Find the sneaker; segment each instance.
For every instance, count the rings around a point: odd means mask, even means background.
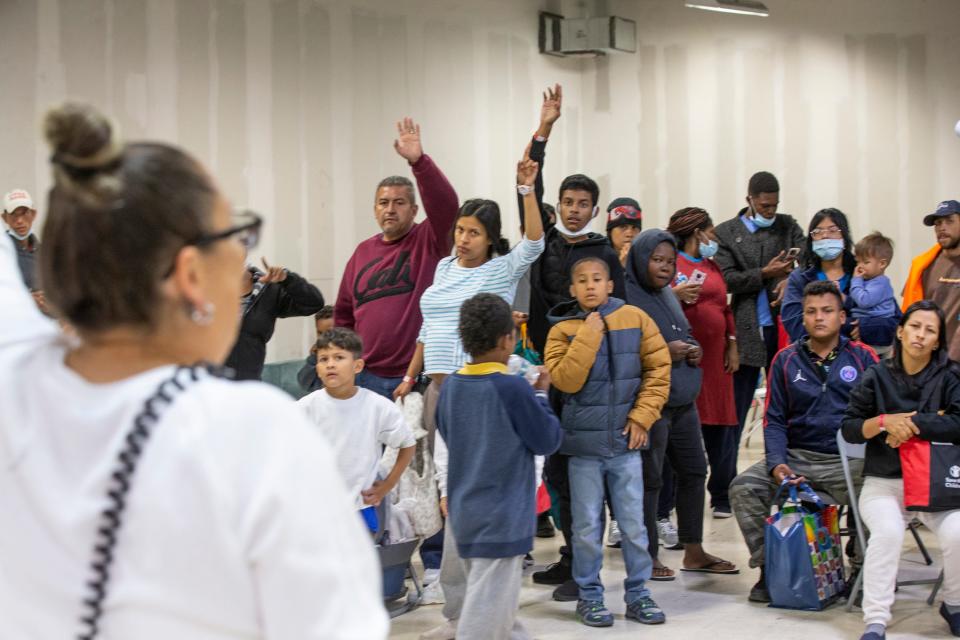
[[[954,636],[960,637],[960,613],[950,613],[945,603],[941,603],[939,611],[941,615],[949,625],[951,632]]]
[[[594,601],[578,600],[576,610],[576,619],[585,625],[593,627],[611,627],[614,623],[614,615],[607,609],[602,601]]]
[[[616,520],[610,520],[607,535],[607,546],[613,548],[620,548],[622,543],[622,535]]]
[[[885,634],[879,634],[875,632],[866,632],[860,636],[860,640],[885,640]]]
[[[445,604],[445,599],[444,594],[438,579],[424,588],[420,603],[421,605],[440,604]]]
[[[770,595],[766,583],[763,571],[761,571],[760,577],[756,584],[751,588],[748,600],[752,602],[763,603],[770,603],[771,601]]]
[[[627,605],[625,615],[626,619],[631,619],[643,624],[651,625],[664,623],[666,619],[665,615],[656,603],[648,596],[639,599]]]
[[[579,587],[575,581],[570,579],[557,587],[552,593],[552,597],[555,601],[566,602],[577,601],[579,598]]]
[[[426,569],[423,574],[422,583],[424,587],[435,582],[439,577],[440,573],[440,569]]]
[[[668,518],[658,520],[657,525],[658,534],[661,544],[667,549],[682,549],[682,545],[679,543],[678,532],[676,528]]]
[[[718,519],[727,519],[732,517],[733,515],[730,507],[717,507],[713,509],[713,518]]]
[[[565,565],[561,562],[557,562],[550,565],[541,571],[535,572],[532,575],[533,582],[538,584],[555,585],[560,585],[572,579],[571,566]]]
[[[536,537],[543,538],[552,538],[556,536],[556,531],[550,517],[549,512],[544,512],[538,516],[537,525]]]
[[[529,567],[533,566],[535,561],[530,553],[526,553],[524,557],[522,564],[522,570],[526,571]]]
[[[455,621],[445,620],[444,623],[420,635],[418,640],[455,640],[457,628]]]

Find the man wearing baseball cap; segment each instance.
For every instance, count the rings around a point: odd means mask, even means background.
[[[16,247],[19,266],[24,282],[31,292],[37,292],[37,254],[40,244],[38,238],[31,231],[36,214],[32,198],[29,193],[21,189],[15,189],[5,194],[2,218],[8,228],[7,232]]]
[[[923,220],[924,225],[934,228],[937,243],[927,251],[914,258],[903,291],[903,310],[918,300],[928,299],[937,303],[945,313],[950,358],[957,361],[960,356],[960,340],[956,339],[960,318],[960,203],[956,200],[947,200],[940,203],[935,211],[925,216]]]

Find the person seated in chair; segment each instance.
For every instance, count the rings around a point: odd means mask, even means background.
[[[750,553],[750,567],[760,567],[760,578],[750,591],[749,600],[755,602],[770,602],[764,570],[764,526],[777,488],[785,480],[795,484],[806,480],[815,491],[825,492],[842,504],[848,503],[848,493],[836,439],[852,390],[866,371],[878,362],[878,357],[870,347],[840,335],[845,319],[842,296],[835,284],[829,281],[814,281],[805,286],[803,298],[803,321],[806,335],[777,353],[772,363],[767,385],[767,405],[764,421],[765,458],[738,475],[730,485],[730,502]],[[854,476],[859,477],[863,461],[852,460]],[[854,555],[854,566],[859,566],[859,558]]]
[[[960,444],[960,367],[949,359],[944,312],[932,301],[919,301],[908,307],[897,327],[893,358],[867,372],[852,393],[842,426],[843,437],[850,443],[866,443],[863,471],[865,478],[859,497],[859,510],[864,525],[871,533],[864,562],[863,613],[866,629],[860,640],[884,640],[886,624],[891,620],[890,610],[895,598],[896,581],[906,524],[916,515],[938,537],[943,554],[943,600],[939,613],[947,621],[954,636],[960,636],[960,510],[950,509],[931,503],[928,512],[906,512],[904,506],[904,486],[900,446],[912,439]]]

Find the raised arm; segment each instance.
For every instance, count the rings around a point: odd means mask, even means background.
[[[552,89],[548,88],[543,94],[539,126],[531,142],[528,146],[526,157],[538,164],[539,169],[534,182],[534,191],[538,210],[543,228],[548,229],[548,218],[542,207],[544,191],[542,173],[545,160],[545,148],[554,124],[560,117],[562,105],[562,87],[557,83]],[[526,216],[525,207],[522,196],[518,195],[518,209],[520,213],[521,232],[526,232]]]
[[[395,151],[410,164],[416,180],[423,206],[438,254],[445,255],[451,250],[451,230],[459,206],[458,197],[453,187],[431,158],[423,152],[420,134],[420,126],[409,117],[397,123],[398,136],[394,143]]]
[[[543,238],[544,232],[543,223],[537,198],[533,191],[534,183],[539,173],[539,164],[528,157],[524,157],[517,165],[517,189],[522,201],[524,224],[524,236],[531,241],[537,241]],[[524,195],[521,191],[527,191]]]

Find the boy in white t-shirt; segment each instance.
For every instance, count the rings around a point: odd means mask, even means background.
[[[327,331],[318,338],[316,346],[317,361],[316,370],[324,388],[310,394],[298,401],[313,424],[317,425],[333,447],[340,472],[350,492],[356,496],[356,503],[371,531],[378,530],[375,508],[397,483],[414,455],[415,439],[400,410],[389,400],[355,384],[355,377],[363,370],[362,341],[352,330],[337,327]],[[399,449],[397,460],[388,476],[381,481],[376,478],[383,445]]]

